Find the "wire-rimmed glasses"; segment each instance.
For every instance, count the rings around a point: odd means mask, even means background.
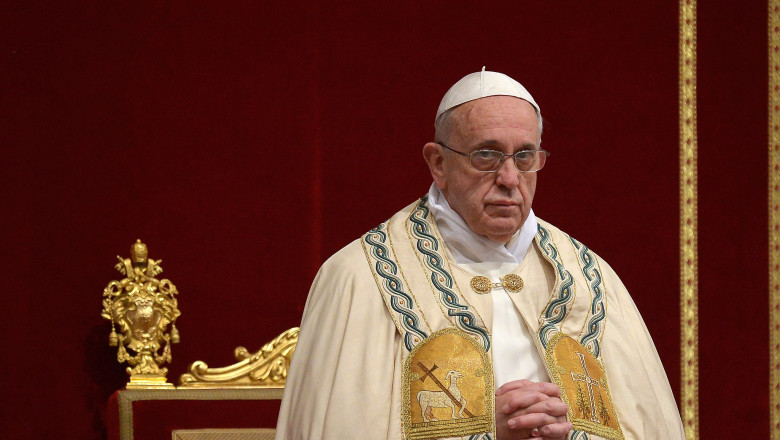
[[[466,153],[458,151],[440,142],[436,143],[451,151],[458,154],[469,158],[471,166],[476,170],[482,172],[496,172],[501,166],[507,157],[514,157],[516,166],[519,172],[535,172],[541,170],[545,164],[550,152],[542,149],[531,149],[521,150],[511,154],[506,154],[500,151],[488,149],[481,149]]]

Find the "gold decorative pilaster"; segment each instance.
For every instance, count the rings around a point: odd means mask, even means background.
[[[780,384],[780,53],[780,0],[769,0],[768,5],[768,53],[769,103],[768,114],[769,118],[768,175],[769,266],[770,340],[770,391],[770,431],[772,440],[780,440]]]
[[[697,178],[697,121],[696,98],[696,0],[680,0],[679,7],[680,30],[679,41],[679,72],[680,186],[680,283],[681,289],[680,303],[681,325],[681,414],[687,440],[697,440],[699,432],[698,389],[698,295]]]

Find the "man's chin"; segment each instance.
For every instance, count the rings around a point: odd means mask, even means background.
[[[498,243],[505,243],[509,241],[515,233],[519,230],[522,225],[512,222],[512,224],[506,225],[496,225],[492,227],[486,229],[484,234],[482,234],[492,241]]]
[[[515,204],[489,204],[484,207],[485,214],[486,214],[492,217],[515,217],[521,213],[521,209],[519,205]]]

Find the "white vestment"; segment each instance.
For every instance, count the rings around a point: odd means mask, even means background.
[[[277,427],[277,439],[337,439],[348,438],[393,439],[412,438],[424,429],[443,429],[439,425],[473,420],[462,412],[470,408],[476,421],[481,410],[493,417],[492,392],[494,388],[492,372],[494,297],[480,294],[468,286],[476,275],[496,275],[474,272],[480,266],[459,264],[442,240],[423,198],[398,213],[389,220],[344,248],[324,263],[313,283],[304,311],[299,339],[288,377]],[[506,293],[510,304],[495,302],[499,312],[519,317],[524,330],[533,335],[537,359],[547,359],[545,380],[553,376],[567,380],[586,396],[579,402],[569,393],[569,408],[579,406],[579,418],[591,418],[606,426],[609,420],[625,439],[684,439],[684,434],[677,407],[660,359],[640,315],[625,288],[610,266],[574,239],[540,220],[538,235],[513,273],[521,277],[524,285],[518,293]],[[471,378],[490,390],[490,395],[468,394],[466,378],[460,378],[464,405],[459,406],[460,392],[444,365],[453,360],[440,357],[426,362],[423,351],[435,337],[452,337],[453,332],[466,341],[462,346],[473,351],[477,346],[486,360]],[[561,364],[548,363],[561,336],[569,336],[576,349],[593,357],[578,374],[565,372]],[[450,385],[449,409],[422,410],[420,386],[437,390],[434,380],[443,391]],[[443,436],[468,439],[495,438],[494,425],[482,426],[482,432]],[[594,432],[572,431],[571,439],[600,439]],[[603,366],[602,377],[578,388],[597,373],[597,366]],[[606,397],[607,408],[592,397]],[[491,371],[490,378],[480,377],[480,372]],[[427,369],[413,371],[416,363]],[[438,419],[428,420],[433,412]]]
[[[472,232],[466,223],[450,206],[435,184],[431,184],[428,194],[428,204],[443,241],[452,255],[454,262],[469,271],[483,275],[495,283],[500,281],[501,276],[515,271],[524,258],[537,232],[538,227],[535,215],[532,209],[523,225],[506,244],[499,244]],[[496,388],[512,380],[525,379],[537,382],[550,382],[538,351],[534,349],[533,337],[517,311],[512,305],[510,293],[503,289],[494,289],[491,293],[493,301],[493,316],[491,332],[495,383]]]

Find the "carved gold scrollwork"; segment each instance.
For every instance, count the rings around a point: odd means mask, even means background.
[[[235,357],[238,362],[230,366],[218,368],[210,368],[204,361],[197,361],[191,364],[188,371],[180,377],[180,387],[225,388],[284,388],[290,363],[298,338],[299,329],[295,327],[284,332],[271,341],[267,343],[257,352],[251,354],[245,347],[237,347],[234,352]]]
[[[126,388],[173,388],[173,384],[167,382],[166,375],[168,370],[162,364],[171,362],[171,344],[178,343],[180,338],[174,322],[181,315],[176,297],[179,293],[171,280],[155,278],[162,272],[161,261],[148,258],[148,247],[139,239],[130,248],[130,258],[117,257],[119,261],[115,268],[125,277],[118,281],[111,281],[104,290],[101,316],[113,322],[108,345],[117,347],[117,362],[130,364],[125,370],[131,376]]]

